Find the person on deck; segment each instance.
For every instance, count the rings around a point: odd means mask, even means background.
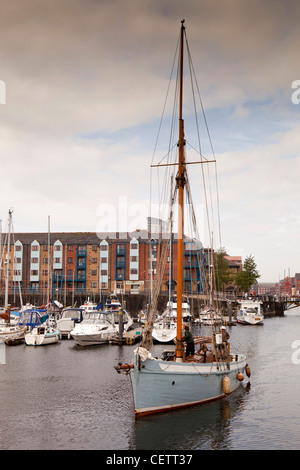
[[[222,339],[222,343],[220,346],[222,360],[228,360],[229,356],[229,345],[228,341],[230,337],[230,336],[225,327],[226,326],[222,326],[221,329]]]
[[[192,333],[188,325],[185,325],[185,333],[182,339],[183,342],[186,342],[186,357],[188,357],[190,355],[194,355],[195,353],[194,341]]]
[[[230,336],[227,331],[225,326],[222,326],[221,328],[222,332],[221,330],[222,336],[222,341],[223,343],[227,343],[230,337]]]

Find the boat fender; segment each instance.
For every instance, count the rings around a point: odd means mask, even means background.
[[[236,377],[237,380],[239,381],[243,381],[244,379],[244,374],[240,372],[239,372]]]
[[[130,364],[126,363],[118,366],[120,367],[118,368],[123,369],[129,369],[134,368],[134,364]]]
[[[225,393],[226,395],[230,393],[230,380],[227,375],[223,379],[222,383],[224,395]]]
[[[245,367],[246,374],[249,378],[251,375],[251,370],[249,365],[247,363]]]
[[[130,369],[134,368],[134,364],[127,364],[129,363],[124,364],[118,363],[118,365],[113,367],[115,368],[115,369],[118,373],[125,372],[127,374],[129,373]]]

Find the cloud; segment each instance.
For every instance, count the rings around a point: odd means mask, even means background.
[[[51,214],[53,230],[70,231],[96,230],[99,219],[96,214],[102,204],[119,205],[120,197],[126,197],[129,205],[140,204],[149,206],[149,170],[179,32],[180,20],[185,17],[189,44],[217,158],[225,246],[237,254],[258,253],[266,276],[270,278],[272,269],[277,270],[289,259],[293,260],[295,271],[300,260],[291,247],[299,231],[299,221],[296,217],[298,185],[296,176],[299,169],[299,108],[291,103],[291,83],[299,78],[298,69],[299,34],[298,29],[300,2],[273,0],[271,9],[268,1],[204,0],[199,1],[159,0],[66,0],[62,1],[12,0],[1,5],[0,28],[0,79],[6,83],[6,105],[0,105],[1,215],[4,219],[10,206],[15,208],[15,230],[37,231],[47,229],[47,215]],[[191,100],[185,107],[187,123],[194,108]],[[199,187],[202,175],[195,170],[191,176],[199,178]],[[278,246],[287,243],[288,248],[279,250]],[[203,146],[206,155],[211,151]]]

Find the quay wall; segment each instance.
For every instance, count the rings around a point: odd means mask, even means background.
[[[119,299],[124,301],[126,309],[130,312],[133,317],[137,316],[140,311],[144,310],[149,302],[149,296],[145,294],[127,294],[122,296],[120,294]],[[64,299],[56,299],[64,305],[64,307],[74,305],[78,307],[84,303],[88,298],[96,303],[100,303],[100,294],[74,294],[76,295],[67,294]],[[285,302],[281,301],[267,300],[263,300],[263,312],[265,317],[272,316],[284,316]],[[43,295],[39,293],[33,293],[22,296],[23,304],[30,303],[37,306],[42,306],[45,302]],[[205,299],[201,296],[197,298],[195,297],[190,298],[189,300],[193,314],[197,317],[204,305]],[[165,293],[159,296],[158,303],[158,311],[161,312],[165,309],[168,301],[168,297]],[[18,295],[9,294],[8,301],[12,307],[20,307],[20,300]],[[226,300],[219,301],[221,313],[225,315],[229,314],[228,304]],[[230,302],[231,315],[235,315],[238,308],[238,302],[232,299]],[[4,306],[4,293],[0,294],[0,306]]]

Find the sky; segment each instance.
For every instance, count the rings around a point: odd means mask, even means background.
[[[185,19],[186,31],[212,141],[216,161],[221,232],[220,243],[231,256],[254,256],[262,282],[276,282],[285,275],[300,272],[300,221],[299,204],[300,148],[300,81],[299,53],[300,49],[300,1],[294,0],[141,0],[13,0],[1,3],[0,26],[0,218],[5,232],[8,210],[13,207],[14,232],[47,232],[49,215],[52,232],[73,232],[146,229],[149,206],[150,167],[180,28],[180,20]],[[193,168],[192,175],[197,186],[201,185],[201,172]],[[185,108],[187,123],[192,112],[192,105]]]

